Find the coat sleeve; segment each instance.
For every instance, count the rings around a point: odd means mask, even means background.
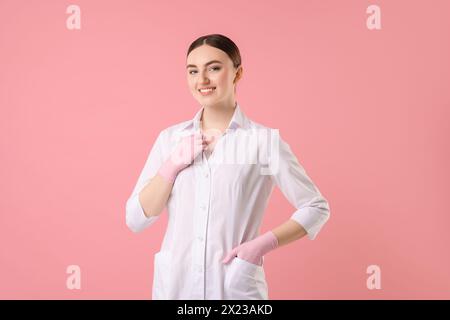
[[[160,133],[157,138],[149,154],[143,169],[131,194],[126,203],[126,223],[129,229],[136,233],[141,231],[154,223],[159,217],[159,215],[155,216],[146,217],[139,200],[139,193],[156,174],[161,166],[163,161],[162,150],[161,146],[162,140],[162,133]]]
[[[330,210],[328,202],[322,195],[319,190],[314,184],[305,171],[293,153],[289,145],[279,136],[278,156],[277,160],[278,164],[277,168],[271,176],[274,182],[280,189],[289,202],[297,209],[292,215],[291,219],[302,225],[307,232],[307,236],[311,240],[315,239],[322,226],[326,223],[330,216]]]

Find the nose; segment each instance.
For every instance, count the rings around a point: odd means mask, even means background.
[[[209,79],[207,78],[206,73],[202,73],[200,78],[200,82],[203,84],[205,84],[209,83]]]

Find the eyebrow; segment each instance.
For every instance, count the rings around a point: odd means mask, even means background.
[[[207,66],[214,63],[221,63],[222,65],[222,62],[217,60],[213,60],[208,62],[203,66]],[[185,68],[193,67],[197,67],[196,65],[190,64]]]

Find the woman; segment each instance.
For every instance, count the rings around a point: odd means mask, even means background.
[[[202,107],[192,119],[169,127],[160,132],[151,151],[135,187],[126,205],[126,222],[131,231],[138,232],[154,223],[166,205],[168,210],[168,225],[160,250],[154,257],[153,299],[268,299],[268,289],[263,267],[263,258],[269,251],[307,235],[312,241],[330,216],[328,203],[307,175],[288,145],[279,136],[277,131],[256,123],[246,117],[236,100],[236,85],[243,72],[239,50],[233,41],[222,35],[214,34],[200,37],[192,43],[187,52],[187,81],[192,94]],[[278,186],[292,205],[297,209],[286,222],[274,229],[259,236],[259,229],[273,186]]]

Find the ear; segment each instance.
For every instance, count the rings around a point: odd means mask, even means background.
[[[242,65],[238,67],[236,75],[234,80],[233,83],[237,83],[237,82],[241,77],[242,79],[243,70]]]

